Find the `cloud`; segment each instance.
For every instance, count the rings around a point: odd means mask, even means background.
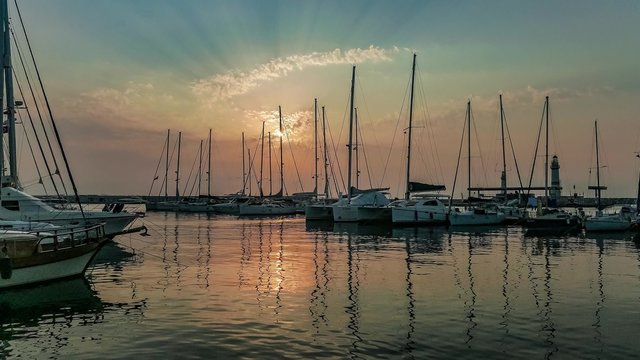
[[[284,131],[291,142],[301,142],[313,140],[313,112],[309,111],[297,111],[292,113],[282,113]],[[277,110],[273,111],[265,111],[247,110],[244,115],[251,120],[265,121],[265,133],[270,131],[273,137],[278,137],[282,135],[279,130],[279,114]]]
[[[258,65],[256,68],[246,71],[236,69],[192,82],[191,87],[193,93],[208,101],[217,101],[229,99],[246,93],[262,84],[285,76],[294,71],[299,71],[309,67],[318,67],[341,64],[357,64],[369,61],[375,62],[392,61],[392,54],[399,52],[398,48],[385,49],[371,45],[364,49],[356,48],[345,50],[337,49],[327,52],[313,52],[308,54],[296,55],[273,59],[267,63]]]

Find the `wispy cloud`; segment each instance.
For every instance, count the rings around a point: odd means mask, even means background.
[[[308,54],[296,55],[273,59],[267,63],[259,65],[253,69],[246,71],[236,69],[195,81],[191,85],[192,92],[208,101],[220,101],[244,94],[264,83],[283,77],[294,71],[299,71],[309,67],[318,67],[341,64],[357,64],[367,62],[381,62],[392,61],[392,54],[399,52],[398,48],[385,49],[371,45],[366,49],[356,48],[345,50],[337,49],[327,52],[313,52]]]

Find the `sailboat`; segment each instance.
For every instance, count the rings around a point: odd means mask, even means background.
[[[549,160],[549,96],[546,96],[543,111],[545,115],[545,130],[546,134],[545,139],[545,155],[544,188],[545,194],[544,198],[545,202],[544,207],[540,202],[535,217],[528,218],[525,223],[528,230],[539,231],[557,231],[566,232],[579,230],[581,227],[581,222],[577,215],[568,213],[563,210],[551,207],[550,206],[553,202],[549,195],[549,190],[548,179],[549,181],[548,170],[552,167],[559,167],[557,155],[554,155],[550,167]],[[559,190],[557,187],[553,190]],[[532,176],[533,174],[533,166],[532,168]]]
[[[17,162],[18,154],[16,147],[16,105],[23,103],[14,99],[13,78],[14,74],[12,64],[10,31],[7,0],[2,0],[2,23],[4,34],[3,41],[0,41],[0,52],[4,54],[2,58],[4,75],[0,81],[0,92],[4,91],[4,101],[3,108],[6,115],[6,126],[8,138],[8,175],[4,171],[5,166],[4,147],[4,131],[0,138],[0,167],[2,171],[0,185],[0,219],[14,221],[30,221],[48,223],[60,226],[88,226],[104,224],[104,231],[106,236],[112,237],[123,232],[139,215],[127,212],[119,206],[110,211],[87,211],[82,209],[81,204],[79,209],[56,209],[37,198],[23,191],[17,172],[18,166]],[[55,123],[51,116],[51,124],[63,158],[69,179],[73,188],[76,200],[80,203],[75,182],[71,173],[65,152]],[[49,105],[46,95],[43,90],[44,101]],[[21,21],[19,9],[18,14]]]
[[[595,135],[596,157],[596,172],[597,186],[589,186],[589,188],[595,191],[597,200],[596,215],[588,217],[584,220],[584,226],[586,231],[625,231],[631,228],[633,213],[629,207],[622,207],[619,212],[607,214],[603,213],[601,209],[601,191],[606,189],[606,186],[601,186],[600,181],[600,168],[599,153],[598,130],[598,123],[596,119],[595,124]]]
[[[332,199],[329,190],[329,170],[328,172],[329,162],[326,135],[326,126],[325,107],[322,105],[322,125],[323,147],[324,181],[324,196],[321,200],[318,196],[317,179],[318,179],[317,160],[317,98],[314,103],[314,109],[315,129],[314,133],[315,137],[316,159],[315,176],[315,182],[316,184],[315,191],[316,198],[314,202],[305,206],[305,219],[308,221],[333,221],[333,207],[346,204],[346,198],[341,198],[340,200]]]
[[[279,128],[281,136],[280,137],[280,191],[274,196],[264,197],[262,186],[262,164],[263,156],[261,156],[261,166],[259,186],[260,198],[251,200],[249,202],[239,205],[239,215],[244,216],[260,216],[283,215],[293,215],[297,213],[297,209],[291,202],[285,201],[282,197],[284,190],[284,171],[283,150],[282,137],[284,133],[283,131],[281,106],[279,106]],[[263,122],[262,137],[263,148],[264,146],[264,124]]]
[[[468,130],[468,195],[469,207],[461,211],[458,209],[451,210],[453,195],[453,191],[455,191],[455,185],[457,178],[458,165],[456,168],[456,178],[454,181],[452,196],[449,203],[449,224],[453,226],[495,225],[503,223],[505,219],[505,214],[494,206],[487,207],[479,206],[472,206],[470,202],[471,194],[471,107],[471,101],[469,100],[467,104],[466,119],[466,123]]]
[[[436,185],[424,184],[410,181],[411,159],[412,131],[415,80],[416,56],[414,52],[412,67],[410,99],[407,150],[406,185],[405,199],[392,202],[389,206],[392,212],[392,223],[397,225],[402,224],[412,225],[419,224],[446,224],[448,211],[447,207],[441,199],[442,195],[432,194],[424,194],[411,199],[411,192],[418,192],[422,193],[427,192],[445,190],[445,185]]]
[[[350,102],[349,140],[348,149],[348,180],[346,204],[337,205],[333,207],[333,218],[334,222],[360,222],[391,221],[391,209],[386,206],[390,203],[383,192],[389,189],[378,189],[359,190],[355,187],[352,187],[353,143],[354,110],[355,80],[355,76],[356,68],[354,64],[352,71]]]
[[[31,232],[5,230],[0,233],[0,242],[2,246],[0,250],[0,289],[29,285],[76,276],[84,273],[90,262],[109,239],[105,233],[105,229],[103,223],[95,226],[59,229],[49,229]]]

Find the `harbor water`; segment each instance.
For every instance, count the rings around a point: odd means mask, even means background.
[[[640,241],[635,233],[607,235],[528,236],[521,227],[501,227],[460,229],[430,228],[393,228],[344,224],[308,224],[301,216],[259,219],[157,212],[146,215],[149,236],[125,235],[101,250],[84,277],[35,287],[0,292],[0,358],[123,359],[162,358],[503,358],[635,358],[640,350]]]

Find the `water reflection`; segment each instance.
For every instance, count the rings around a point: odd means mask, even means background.
[[[115,243],[109,243],[98,253],[87,272],[87,277],[79,277],[21,288],[0,291],[0,358],[17,356],[31,358],[47,356],[55,358],[61,357],[65,347],[72,345],[70,333],[74,328],[98,326],[108,320],[111,314],[120,313],[131,321],[141,318],[146,308],[146,300],[133,300],[136,296],[135,282],[131,282],[130,295],[113,300],[106,301],[101,296],[100,288],[106,284],[123,285],[121,276],[126,266],[138,262],[139,258],[136,254]],[[36,346],[24,348],[13,340],[23,340],[27,338],[33,339]],[[97,284],[93,279],[100,276],[105,270],[113,274],[109,279],[101,279]],[[98,339],[99,335],[88,330],[80,332],[88,339]]]

